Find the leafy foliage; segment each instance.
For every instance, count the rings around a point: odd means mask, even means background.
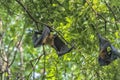
[[[64,0],[10,0],[4,0],[0,1],[0,18],[2,19],[3,23],[4,36],[3,39],[4,45],[4,50],[6,54],[8,57],[9,65],[13,60],[13,62],[9,68],[10,70],[10,74],[6,73],[5,72],[4,78],[6,78],[10,75],[11,76],[11,80],[25,78],[23,79],[39,80],[43,79],[58,80],[99,80],[104,79],[115,80],[119,80],[120,76],[120,63],[119,65],[120,60],[118,58],[117,60],[113,62],[108,66],[103,67],[99,66],[97,59],[99,53],[98,40],[96,36],[96,32],[98,32],[110,40],[110,41],[115,47],[119,49],[120,47],[120,34],[120,6],[119,8],[120,3],[119,0],[110,0],[112,1],[106,0],[68,0],[70,1]],[[46,24],[49,25],[61,33],[62,36],[70,43],[74,43],[75,45],[75,49],[61,57],[58,57],[55,50],[49,46],[42,47],[36,48],[33,47],[32,38],[33,33],[32,31],[37,29],[42,30],[43,28]],[[45,54],[44,56],[44,52],[45,50]],[[93,28],[94,25],[94,30]]]

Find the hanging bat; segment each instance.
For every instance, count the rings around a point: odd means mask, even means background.
[[[51,34],[51,31],[49,27],[45,27],[41,35],[41,32],[35,32],[33,36],[33,39],[34,47],[37,47],[41,45],[49,45],[55,49],[59,57],[60,56],[61,56],[66,53],[70,52],[73,48],[74,47],[68,48],[68,47],[58,36],[57,34],[53,34],[55,35]],[[39,35],[41,36],[38,36]]]
[[[99,43],[100,51],[98,61],[101,66],[109,65],[110,63],[116,59],[117,59],[118,55],[117,53],[118,51],[111,45],[109,41],[104,38],[99,34],[98,33]],[[108,49],[108,48],[110,48],[109,52]]]

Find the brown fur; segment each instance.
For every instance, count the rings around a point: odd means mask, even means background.
[[[105,59],[107,52],[106,50],[101,50],[99,56],[100,57],[103,59]]]
[[[43,41],[42,43],[45,45],[48,45],[53,46],[54,44],[54,38],[53,34],[51,34],[47,36],[46,37]]]

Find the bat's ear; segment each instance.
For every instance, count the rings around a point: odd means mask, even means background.
[[[54,47],[57,52],[58,56],[62,56],[63,55],[66,53],[70,52],[73,48],[74,47],[68,48],[68,47],[65,42],[62,41],[58,36],[59,35],[55,35],[54,40]]]

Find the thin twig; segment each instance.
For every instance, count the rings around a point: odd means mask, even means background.
[[[22,40],[24,35],[24,31],[25,27],[24,27],[22,35],[19,41],[18,40],[18,44],[16,43],[17,44],[16,47],[18,48]],[[14,60],[15,60],[17,51],[15,51],[14,56],[10,64],[9,63],[9,67],[13,64]]]
[[[117,18],[114,13],[112,9],[106,1],[104,0],[105,3],[109,10],[109,12],[110,10],[115,20],[116,21],[117,21]],[[117,28],[118,29],[119,29],[117,24],[115,21],[115,24]]]
[[[8,59],[10,55],[9,50],[10,46],[13,41],[12,39],[9,43],[8,48],[6,49],[8,49],[6,53],[8,53]]]
[[[40,59],[44,54],[41,54],[40,56],[34,59],[30,60],[30,63],[32,67],[32,71],[29,73],[28,78],[32,73],[32,72],[39,61]],[[34,64],[36,65],[31,64],[33,63],[31,62],[35,60],[39,60]]]
[[[45,62],[46,64],[45,60],[46,62],[45,58],[46,54],[45,49],[43,44],[43,48],[44,60],[44,68],[42,80],[44,80],[45,76],[45,70],[46,68],[45,67]]]
[[[31,18],[33,22],[35,22],[36,25],[38,30],[39,30],[38,26],[38,22],[30,13],[27,9],[20,1],[21,0],[16,0],[17,3],[21,6],[22,6],[22,7],[26,12],[30,18]]]
[[[107,20],[100,14],[92,7],[88,0],[86,0],[87,3],[91,8],[96,15],[100,17],[104,20],[104,24],[105,30],[106,31]]]
[[[33,22],[35,22],[36,25],[38,30],[39,30],[38,25],[38,23],[40,23],[44,25],[49,26],[48,24],[41,22],[37,21],[30,13],[27,9],[20,1],[21,0],[16,0],[17,3],[21,6],[22,6],[22,7],[26,12],[30,18],[31,18]]]

